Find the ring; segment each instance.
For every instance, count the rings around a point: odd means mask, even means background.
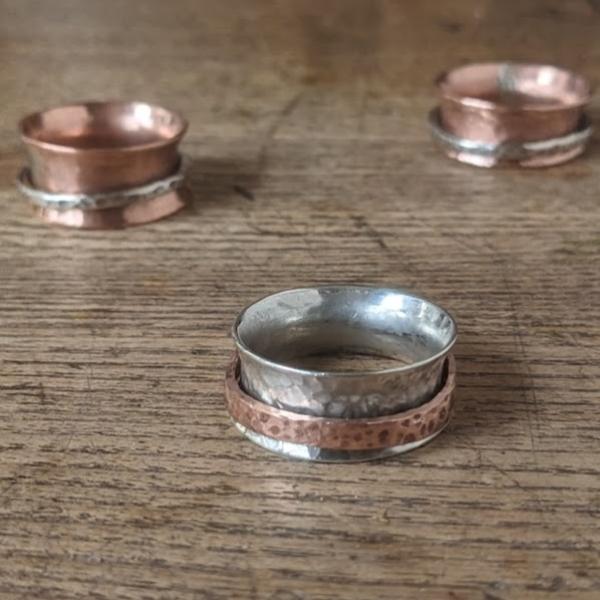
[[[250,305],[240,313],[233,327],[233,336],[239,358],[239,387],[247,396],[264,405],[303,416],[347,421],[395,416],[423,405],[436,396],[446,383],[446,359],[456,340],[456,325],[449,313],[425,298],[397,289],[352,285],[341,285],[288,290],[268,296]],[[366,361],[386,361],[383,367],[366,368],[362,363]],[[346,361],[342,366],[326,367],[322,363],[340,358]],[[234,421],[248,430],[248,424],[237,421],[234,414]],[[355,368],[355,359],[363,362]],[[376,448],[371,454],[380,455]]]
[[[141,102],[91,102],[62,106],[27,115],[19,122],[21,137],[28,155],[28,166],[22,170],[17,179],[17,187],[34,205],[39,216],[48,223],[87,229],[111,229],[143,224],[168,216],[185,206],[185,196],[179,190],[183,180],[183,174],[178,146],[187,128],[187,123],[180,115],[164,108]]]
[[[567,161],[582,153],[591,133],[590,123],[583,113],[591,98],[591,86],[585,78],[573,72],[549,65],[510,63],[481,63],[462,66],[441,74],[436,80],[440,105],[428,117],[434,137],[449,157],[474,165],[488,167],[510,162],[526,167],[549,166]]]

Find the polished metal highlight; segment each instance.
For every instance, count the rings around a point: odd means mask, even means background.
[[[353,285],[341,285],[288,290],[268,296],[245,308],[234,323],[233,334],[240,358],[242,388],[251,396],[275,407],[309,415],[349,419],[389,415],[413,408],[431,399],[442,386],[444,362],[456,339],[456,325],[449,313],[426,299],[403,290]],[[388,357],[397,362],[396,367],[368,371],[344,371],[307,369],[299,366],[299,359],[337,353],[361,354]]]

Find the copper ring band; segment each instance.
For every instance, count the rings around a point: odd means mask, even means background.
[[[441,121],[445,130],[460,138],[498,144],[509,141],[530,142],[560,138],[571,133],[576,129],[591,95],[591,86],[585,78],[571,71],[550,65],[519,63],[473,63],[458,67],[440,75],[436,81],[440,105]]]
[[[116,190],[133,188],[166,178],[176,171],[180,162],[178,146],[187,129],[187,122],[180,115],[163,107],[135,101],[111,101],[107,102],[88,102],[57,107],[27,115],[19,123],[21,137],[27,151],[34,187],[52,193],[87,194],[109,193]]]
[[[230,416],[239,424],[255,432],[277,440],[334,450],[366,450],[388,448],[429,438],[444,428],[449,420],[453,404],[453,393],[455,386],[455,362],[452,356],[448,356],[446,364],[446,378],[442,388],[433,399],[418,407],[401,413],[374,418],[341,419],[310,416],[270,406],[248,395],[240,387],[239,358],[236,352],[226,372],[225,395]]]
[[[69,193],[59,193],[49,192],[36,188],[32,182],[30,169],[26,166],[22,169],[17,178],[17,188],[35,204],[43,208],[48,208],[60,211],[73,209],[90,210],[104,210],[109,208],[122,207],[130,204],[138,200],[148,199],[163,195],[178,188],[182,184],[184,177],[182,165],[176,172],[168,177],[140,186],[108,192],[95,194]]]

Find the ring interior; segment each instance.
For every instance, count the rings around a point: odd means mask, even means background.
[[[546,109],[561,108],[580,105],[586,101],[590,92],[587,82],[581,77],[568,71],[547,65],[529,65],[490,63],[491,64],[467,65],[453,70],[444,77],[440,84],[443,91],[459,98],[472,98],[508,107]]]
[[[170,142],[182,134],[185,128],[183,120],[177,115],[163,108],[142,103],[100,102],[60,107],[30,115],[22,121],[21,128],[23,135],[31,140],[68,148],[84,149],[105,149],[128,148]]]
[[[395,361],[394,368],[425,361],[448,350],[456,336],[455,325],[448,313],[431,302],[396,290],[355,287],[350,286],[295,290],[279,293],[259,301],[244,311],[238,320],[236,331],[239,345],[262,358],[290,367],[306,368],[306,358],[342,354],[384,357]],[[338,371],[337,367],[328,367],[326,371]]]

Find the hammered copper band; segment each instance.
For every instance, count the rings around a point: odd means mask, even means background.
[[[333,450],[365,450],[386,448],[414,442],[430,437],[444,428],[449,420],[453,404],[453,392],[455,385],[455,361],[451,355],[447,357],[446,377],[443,387],[432,400],[416,408],[400,413],[377,418],[337,419],[311,416],[275,408],[251,397],[241,389],[239,381],[239,358],[236,352],[226,372],[225,395],[230,415],[238,423],[258,433],[278,440]]]

